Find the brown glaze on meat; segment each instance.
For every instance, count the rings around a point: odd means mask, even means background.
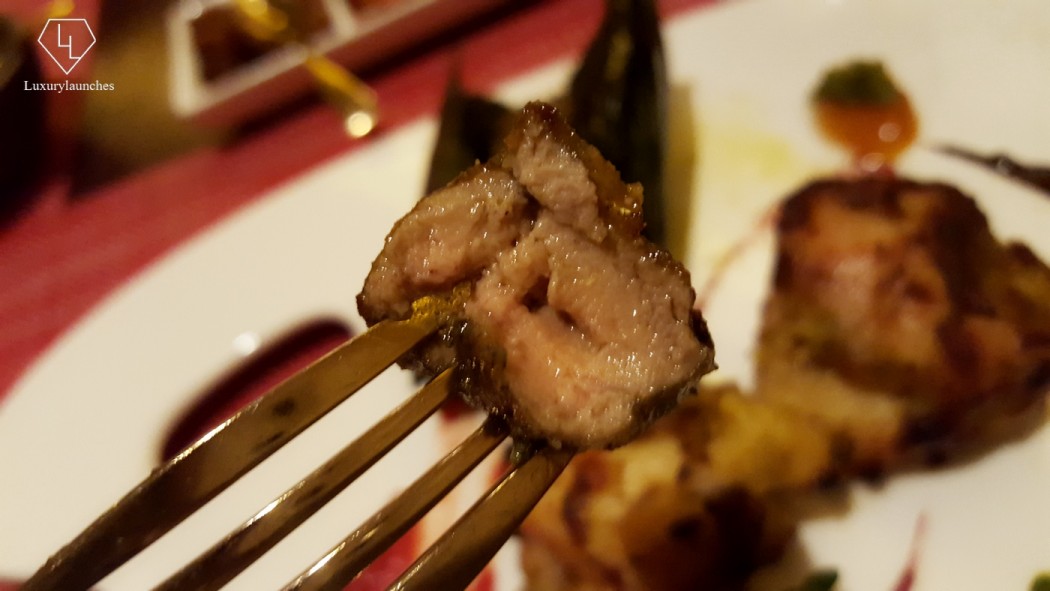
[[[369,323],[408,315],[413,300],[423,296],[448,293],[456,286],[469,286],[469,294],[442,335],[404,360],[407,365],[432,374],[454,365],[456,382],[469,402],[482,409],[508,417],[518,436],[541,438],[578,447],[610,447],[626,442],[651,420],[673,407],[681,397],[694,391],[698,379],[713,368],[713,349],[702,319],[693,310],[694,296],[688,272],[664,251],[641,237],[641,187],[623,184],[614,168],[569,128],[551,106],[531,104],[525,108],[500,154],[487,164],[475,166],[445,188],[423,199],[391,232],[358,297],[359,309]]]
[[[1050,363],[1050,351],[1044,339],[1050,332],[1050,270],[1024,247],[998,244],[974,201],[948,185],[873,178],[816,181],[787,200],[782,211],[774,289],[766,308],[758,361],[758,387],[760,395],[823,421],[848,442],[852,462],[859,471],[881,471],[917,449],[936,461],[1004,429],[1016,429],[1017,417],[1043,400]]]

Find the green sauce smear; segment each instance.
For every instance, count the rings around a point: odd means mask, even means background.
[[[814,101],[861,106],[882,106],[891,104],[899,100],[902,95],[885,70],[881,62],[875,61],[856,61],[829,71],[825,76],[814,93]]]

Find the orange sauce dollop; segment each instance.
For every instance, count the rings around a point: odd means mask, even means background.
[[[825,137],[848,150],[852,156],[854,164],[862,174],[888,170],[895,158],[914,142],[918,129],[918,122],[907,96],[900,92],[883,70],[880,63],[858,62],[829,72],[812,98],[817,125]]]

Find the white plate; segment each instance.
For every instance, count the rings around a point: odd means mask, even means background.
[[[415,200],[421,184],[435,125],[428,120],[404,128],[364,151],[337,159],[299,178],[190,243],[136,279],[73,329],[22,378],[0,413],[0,576],[23,576],[146,473],[154,461],[159,436],[191,398],[239,358],[234,339],[248,331],[266,342],[304,320],[330,316],[360,328],[352,300],[388,226]],[[672,79],[694,110],[691,125],[676,110],[676,183],[685,186],[679,219],[689,223],[684,249],[698,287],[706,282],[714,263],[731,244],[752,233],[758,219],[777,200],[814,175],[840,168],[845,159],[819,139],[809,119],[806,100],[813,83],[827,67],[859,56],[882,59],[911,96],[921,119],[920,144],[948,141],[983,150],[1005,149],[1020,158],[1050,163],[1050,14],[1042,0],[1008,2],[879,0],[743,0],[682,15],[667,25],[665,38]],[[1050,568],[1050,433],[1045,429],[963,468],[893,479],[883,490],[856,489],[848,515],[806,524],[800,533],[805,552],[814,564],[841,569],[844,591],[888,591],[904,566],[916,520],[924,514],[927,526],[915,591],[1024,589],[1036,571]],[[106,581],[105,589],[143,589],[265,502],[408,391],[408,377],[392,372],[281,452],[208,509]],[[297,572],[434,457],[444,435],[432,425],[275,550],[275,556],[248,570],[230,588],[275,588]],[[899,163],[903,173],[920,178],[949,180],[978,198],[999,236],[1021,239],[1050,259],[1050,201],[989,173],[927,152],[918,146]],[[736,262],[706,309],[718,347],[722,377],[749,382],[756,315],[768,281],[771,241],[766,233]],[[571,66],[566,60],[510,82],[501,91],[510,100],[548,96],[563,85]],[[512,554],[501,563],[500,591],[517,589]],[[699,164],[692,175],[683,172],[695,155]]]

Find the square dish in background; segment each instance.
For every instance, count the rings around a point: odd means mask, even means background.
[[[235,23],[233,0],[179,0],[166,15],[169,69],[169,100],[172,110],[178,117],[206,125],[236,125],[262,115],[312,91],[312,81],[301,65],[306,53],[302,47],[268,44],[252,38]],[[311,49],[327,56],[353,71],[374,64],[382,58],[417,45],[454,26],[508,4],[510,0],[303,0],[304,11],[300,16]]]

